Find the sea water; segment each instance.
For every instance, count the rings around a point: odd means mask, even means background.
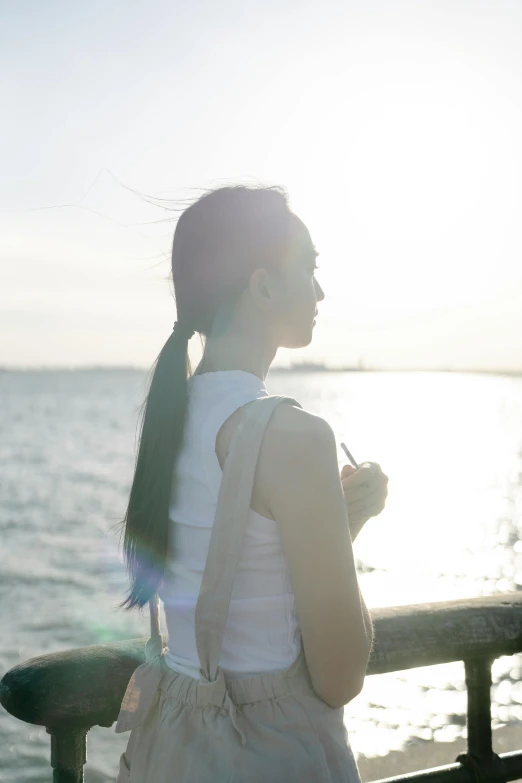
[[[407,372],[351,372],[271,373],[266,378],[268,393],[296,397],[304,408],[327,419],[337,435],[339,468],[348,461],[339,445],[344,440],[357,462],[377,461],[390,479],[385,511],[368,522],[353,545],[362,590],[369,608],[478,596],[522,589],[522,378],[467,373]],[[148,615],[115,609],[129,587],[121,555],[119,522],[125,516],[139,433],[139,410],[146,392],[147,372],[139,370],[79,370],[75,371],[11,371],[0,373],[0,539],[2,547],[0,677],[15,664],[41,654],[148,635]],[[366,678],[362,693],[344,709],[354,752],[374,756],[418,742],[449,741],[465,732],[466,694],[462,661]],[[50,738],[43,728],[24,723],[0,709],[0,782],[39,783],[50,779]],[[498,658],[493,665],[493,725],[522,721],[522,655]],[[94,727],[89,733],[85,783],[113,781],[129,734],[116,735],[113,728]]]

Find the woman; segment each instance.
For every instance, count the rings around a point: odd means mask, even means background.
[[[314,275],[316,252],[305,224],[290,210],[283,189],[237,186],[209,191],[180,215],[175,231],[171,266],[179,320],[158,357],[149,389],[131,493],[125,520],[124,554],[133,582],[124,606],[129,609],[151,603],[151,633],[145,662],[134,671],[123,700],[115,731],[132,730],[126,750],[121,756],[118,783],[297,782],[354,783],[360,779],[343,722],[343,707],[361,691],[372,643],[372,623],[358,586],[351,542],[368,519],[384,508],[387,478],[374,462],[355,471],[347,465],[339,476],[335,435],[326,420],[303,409],[296,399],[268,394],[264,380],[279,347],[299,348],[310,343],[318,304],[325,296]],[[206,338],[202,360],[193,375],[187,353],[188,340],[196,330]],[[156,591],[164,607],[169,641],[163,648],[157,612]]]

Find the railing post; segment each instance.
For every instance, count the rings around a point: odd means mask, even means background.
[[[490,759],[493,754],[492,745],[491,706],[491,687],[492,683],[491,672],[492,660],[484,658],[465,661],[465,677],[467,689],[467,703],[468,753],[478,759]]]
[[[465,659],[465,677],[467,689],[467,752],[459,755],[456,760],[473,771],[476,782],[492,779],[498,781],[506,780],[504,767],[499,756],[492,751],[491,703],[491,668],[494,658]]]
[[[490,689],[492,661],[501,656],[522,652],[522,593],[516,592],[443,602],[371,609],[377,639],[368,665],[368,674],[378,674],[457,661],[465,661],[468,698],[468,751],[456,760],[460,763],[386,780],[380,783],[472,783],[522,780],[522,750],[497,756],[492,750]],[[54,783],[83,783],[88,728],[96,725],[110,727],[117,718],[125,691],[134,669],[146,660],[146,637],[46,654],[21,662],[4,674],[0,681],[0,705],[14,717],[31,725],[44,726],[51,739],[51,760]]]
[[[55,729],[45,728],[51,737],[51,765],[53,769],[53,783],[84,783],[84,767],[87,756],[87,729]]]

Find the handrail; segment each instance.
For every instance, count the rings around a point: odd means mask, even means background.
[[[417,774],[386,779],[391,783],[424,781],[452,783],[471,783],[477,780],[477,764],[490,775],[481,779],[490,781],[513,780],[522,774],[522,752],[497,756],[492,752],[490,703],[491,663],[496,657],[522,652],[522,593],[515,592],[467,599],[375,609],[371,610],[375,631],[375,642],[367,671],[371,675],[460,660],[465,662],[468,693],[468,753],[460,756],[458,764]],[[146,637],[100,645],[93,645],[34,657],[11,668],[0,681],[0,703],[11,715],[31,724],[44,726],[51,737],[51,760],[55,783],[82,783],[86,753],[86,734],[93,725],[110,727],[117,718],[126,687],[134,669],[145,660]]]
[[[455,600],[375,609],[370,609],[374,622],[376,643],[366,674],[377,674],[473,658],[496,657],[522,652],[522,591]]]

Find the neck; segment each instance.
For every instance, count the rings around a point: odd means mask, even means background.
[[[199,374],[210,372],[233,370],[240,370],[256,375],[264,382],[270,366],[278,349],[267,345],[266,339],[263,341],[251,335],[242,334],[236,330],[216,338],[207,338],[202,358],[194,374]]]

